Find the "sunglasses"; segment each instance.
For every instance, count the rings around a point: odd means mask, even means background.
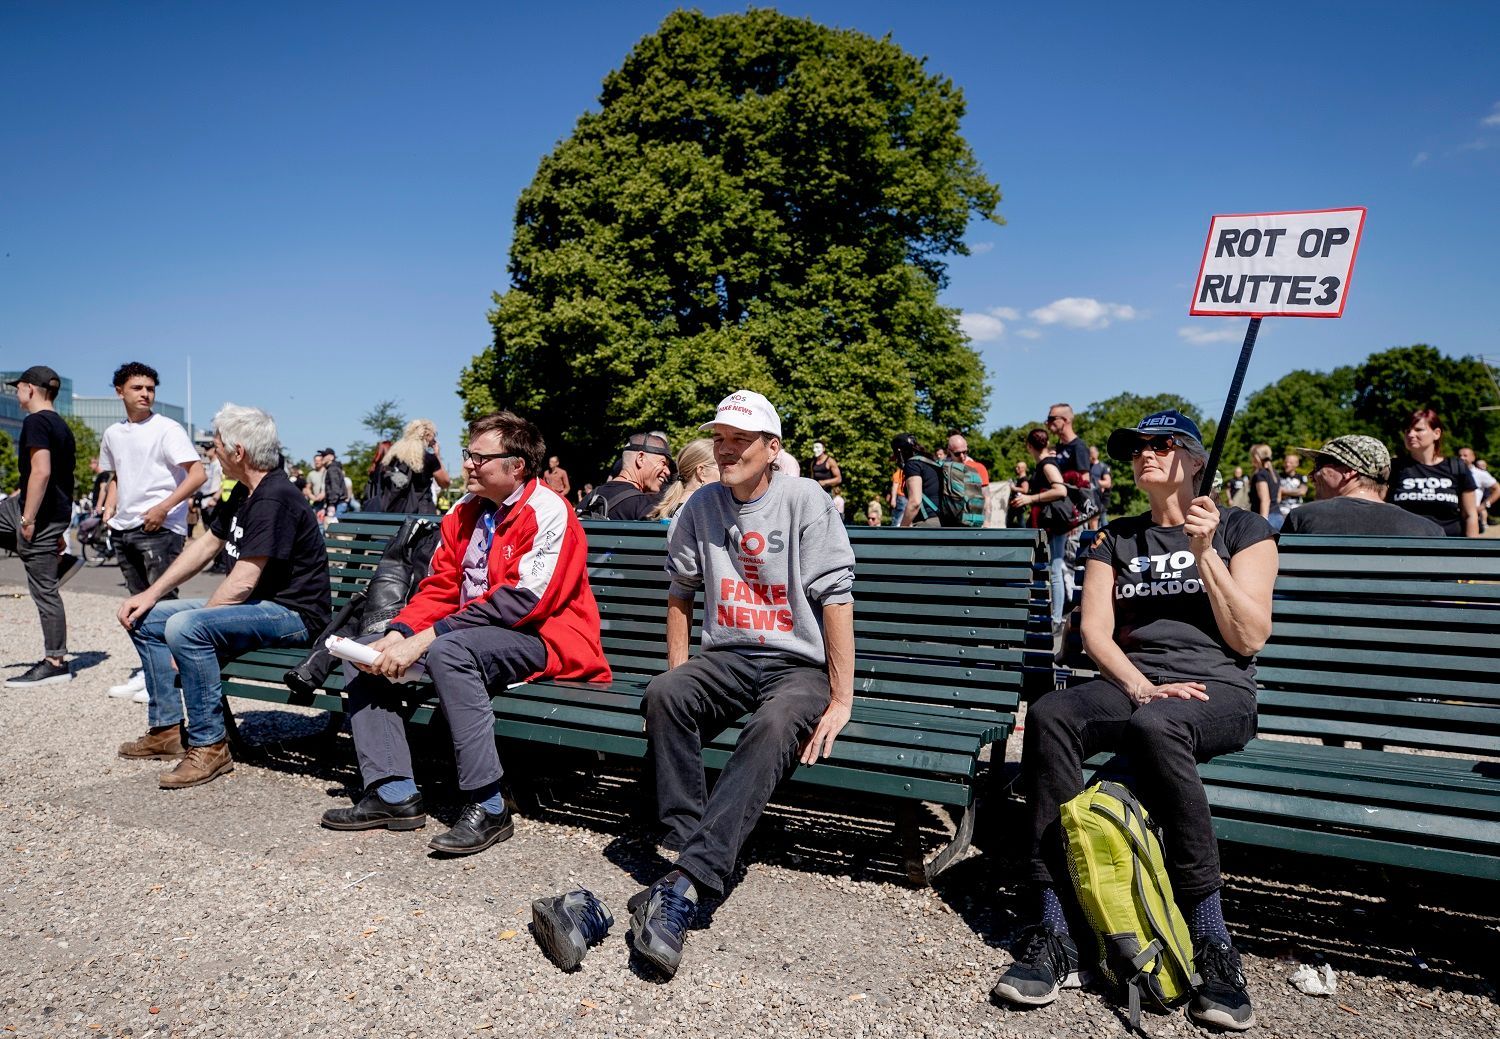
[[[1170,435],[1162,435],[1141,439],[1131,448],[1131,457],[1136,458],[1148,450],[1158,455],[1163,455],[1185,445],[1174,436]]]

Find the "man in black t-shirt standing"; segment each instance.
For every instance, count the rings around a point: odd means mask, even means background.
[[[66,662],[67,618],[58,588],[78,569],[79,559],[69,554],[59,555],[59,539],[65,535],[71,521],[76,451],[74,436],[53,405],[62,381],[53,369],[38,364],[7,384],[15,387],[18,401],[27,414],[21,429],[18,450],[20,492],[0,502],[0,547],[16,552],[23,560],[31,596],[38,612],[44,640],[44,658],[21,675],[5,680],[6,687],[19,688],[71,681],[72,673]]]
[[[306,646],[331,620],[331,599],[325,547],[318,521],[283,470],[275,421],[260,409],[226,404],[213,419],[215,445],[225,478],[238,484],[216,511],[207,533],[191,542],[158,580],[120,606],[117,617],[133,639],[143,664],[149,698],[149,729],[143,736],[119,747],[121,758],[182,760],[158,779],[160,788],[173,789],[205,783],[233,769],[226,736],[220,679],[220,659],[264,647]],[[208,600],[163,600],[164,596],[210,564],[223,547],[233,567]],[[180,676],[181,692],[174,685],[174,672]]]
[[[1391,458],[1385,446],[1378,440],[1369,436],[1347,435],[1328,441],[1319,449],[1299,449],[1315,457],[1312,479],[1317,491],[1317,500],[1300,506],[1287,515],[1282,530],[1283,534],[1445,536],[1443,528],[1433,521],[1386,502],[1385,498],[1391,467]]]

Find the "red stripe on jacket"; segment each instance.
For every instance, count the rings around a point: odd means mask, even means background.
[[[560,496],[533,478],[495,529],[487,558],[489,586],[483,596],[461,605],[463,559],[485,505],[481,498],[466,498],[441,521],[440,544],[434,553],[430,573],[392,624],[418,632],[439,625],[446,631],[488,622],[536,634],[546,646],[547,667],[531,677],[607,682],[612,674],[600,643],[599,611],[588,580],[586,536],[573,511]]]

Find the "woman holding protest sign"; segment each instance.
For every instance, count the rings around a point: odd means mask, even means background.
[[[994,987],[995,998],[1021,1006],[1042,1006],[1056,999],[1060,987],[1077,987],[1082,963],[1070,925],[1072,891],[1057,888],[1067,883],[1059,807],[1082,791],[1082,762],[1102,751],[1127,751],[1133,765],[1135,793],[1164,830],[1168,874],[1190,932],[1200,981],[1188,1010],[1197,1022],[1233,1030],[1249,1029],[1255,1021],[1245,981],[1221,913],[1218,847],[1197,763],[1242,748],[1256,733],[1254,655],[1270,636],[1272,592],[1277,568],[1277,546],[1267,520],[1252,513],[1223,507],[1197,492],[1208,455],[1192,420],[1171,410],[1150,415],[1135,427],[1114,430],[1107,443],[1110,457],[1131,464],[1137,487],[1149,497],[1150,512],[1110,523],[1087,554],[1082,613],[1083,644],[1101,677],[1040,697],[1025,718],[1022,779],[1032,822],[1032,879],[1038,892],[1037,923],[1023,931],[1011,949],[1015,961]]]
[[[1475,482],[1467,465],[1456,457],[1444,458],[1439,452],[1444,431],[1442,421],[1432,408],[1424,408],[1413,412],[1408,419],[1404,438],[1409,456],[1393,466],[1387,500],[1406,510],[1437,522],[1449,537],[1463,536],[1476,537],[1479,533]]]

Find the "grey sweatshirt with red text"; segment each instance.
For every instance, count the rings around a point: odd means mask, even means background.
[[[693,494],[675,517],[668,536],[667,570],[671,597],[692,602],[700,589],[704,591],[702,648],[748,653],[788,655],[816,665],[826,665],[822,606],[853,602],[854,558],[848,535],[828,493],[813,480],[777,474],[761,497],[741,505],[723,484],[709,484]]]

